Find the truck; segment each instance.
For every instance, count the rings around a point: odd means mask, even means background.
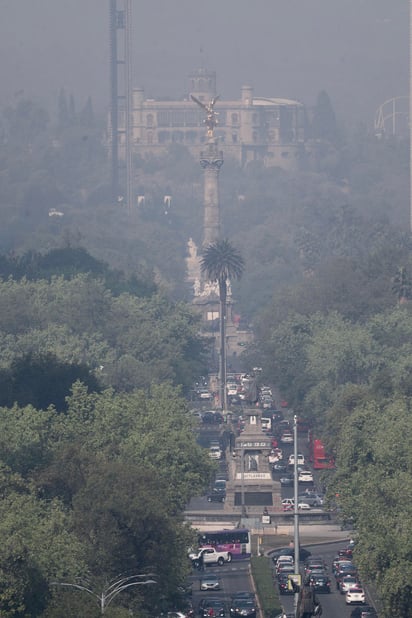
[[[216,564],[221,566],[225,563],[230,563],[232,560],[232,554],[227,551],[219,551],[212,547],[202,547],[196,552],[191,553],[189,556],[192,562],[193,567],[198,568],[201,564],[201,560],[203,555],[203,563],[205,566],[211,564]]]

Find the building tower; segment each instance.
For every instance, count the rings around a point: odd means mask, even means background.
[[[134,197],[132,159],[132,131],[133,127],[132,98],[132,23],[131,0],[109,0],[110,59],[110,82],[111,100],[110,104],[111,180],[113,199],[125,200],[128,208],[131,209]],[[125,165],[120,166],[119,159],[119,143],[125,149]],[[119,112],[124,113],[124,122],[119,122]]]

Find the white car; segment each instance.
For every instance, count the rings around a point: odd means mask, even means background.
[[[280,442],[284,444],[290,444],[294,442],[294,439],[292,433],[283,433],[280,439]]]
[[[299,502],[298,505],[298,509],[301,510],[310,510],[311,508],[311,507],[308,503],[304,502]]]
[[[299,453],[298,453],[297,457],[297,461],[298,465],[302,465],[302,467],[305,463],[305,458],[303,454]],[[292,454],[289,456],[288,463],[290,465],[294,465],[295,459],[294,454]]]
[[[222,451],[220,447],[218,446],[213,446],[209,448],[209,457],[214,460],[220,460],[222,457]]]
[[[301,470],[298,475],[298,481],[301,482],[308,482],[313,483],[313,474],[311,471]]]
[[[238,387],[236,383],[228,383],[227,386],[227,392],[228,396],[233,396],[237,395],[238,391]]]
[[[209,390],[205,389],[203,389],[198,392],[198,396],[200,400],[206,400],[210,401],[212,398],[212,394]]]
[[[366,601],[365,593],[363,589],[361,588],[350,588],[346,593],[346,603],[347,605],[354,604],[364,604]]]

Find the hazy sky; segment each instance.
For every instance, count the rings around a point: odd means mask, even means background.
[[[179,97],[188,91],[187,74],[202,65],[217,71],[219,93],[224,98],[238,98],[242,84],[251,83],[257,95],[296,98],[309,105],[313,104],[319,91],[323,89],[328,92],[339,118],[351,122],[364,121],[372,123],[376,107],[390,97],[408,94],[408,0],[133,0],[134,35],[134,86],[144,86],[147,95]],[[90,94],[95,108],[101,110],[107,109],[109,96],[108,0],[0,0],[0,104],[12,103],[22,88],[26,96],[34,98],[54,111],[60,87],[73,94],[79,108]]]

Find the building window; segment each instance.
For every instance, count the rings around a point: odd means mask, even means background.
[[[157,112],[157,123],[159,127],[164,127],[169,126],[169,113],[166,111],[161,111]]]
[[[185,135],[185,139],[186,143],[191,144],[195,144],[197,140],[197,135],[196,131],[190,130],[192,131],[187,131]]]
[[[146,118],[148,128],[152,128],[153,127],[153,123],[154,119],[153,114],[148,114]]]
[[[235,132],[233,135],[232,133],[232,143],[237,143],[238,141],[238,136]]]
[[[173,131],[172,136],[172,142],[177,143],[182,143],[184,139],[184,132],[182,131]]]
[[[201,121],[200,116],[198,111],[186,111],[184,116],[185,120],[185,125],[191,127],[195,127],[200,125]]]
[[[171,121],[171,125],[177,127],[175,126],[180,127],[184,126],[185,116],[183,111],[171,111],[170,114]]]
[[[158,140],[161,145],[170,141],[170,135],[169,131],[159,131],[158,136]]]
[[[208,311],[206,317],[207,321],[211,321],[218,320],[219,318],[219,311]]]
[[[281,157],[285,159],[289,157],[289,152],[285,151],[284,150],[281,154]]]
[[[237,125],[239,122],[239,118],[237,113],[232,113],[231,117],[232,125]]]
[[[153,132],[151,131],[150,130],[147,134],[147,143],[151,145],[152,143],[153,145]]]
[[[252,139],[255,144],[258,140],[258,135],[256,131],[254,131],[252,135]]]

